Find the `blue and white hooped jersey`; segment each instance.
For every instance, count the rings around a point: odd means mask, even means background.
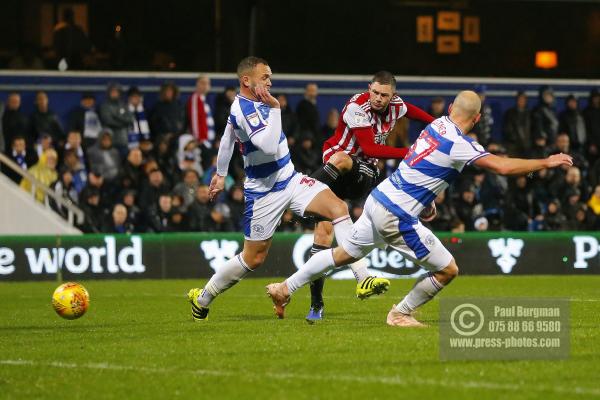
[[[460,130],[448,117],[444,116],[435,120],[424,129],[394,173],[381,183],[370,194],[396,216],[416,220],[420,212],[434,200],[440,192],[447,188],[457,177],[463,168],[476,160],[489,154],[481,145],[471,138],[463,134]]]
[[[292,164],[285,134],[281,132],[279,138],[279,145],[275,155],[268,155],[253,145],[250,139],[255,135],[262,135],[269,124],[269,117],[270,107],[263,103],[248,99],[238,94],[231,107],[228,124],[231,124],[243,155],[244,165],[246,176],[244,187],[247,191],[258,192],[269,192],[277,183],[287,181],[295,172]]]

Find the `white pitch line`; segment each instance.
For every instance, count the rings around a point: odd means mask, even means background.
[[[194,370],[184,370],[169,368],[161,368],[120,365],[105,363],[86,363],[82,364],[59,362],[42,362],[31,360],[0,360],[0,365],[17,366],[44,366],[61,368],[124,371],[144,372],[157,374],[184,373],[200,376],[236,377],[240,379],[249,379],[254,380],[262,375],[268,378],[282,380],[288,380],[292,379],[313,381],[318,380],[327,382],[336,381],[359,383],[373,383],[395,385],[414,385],[450,387],[468,389],[484,389],[504,391],[521,391],[525,390],[543,392],[553,392],[563,394],[570,394],[600,396],[600,389],[572,386],[559,386],[547,387],[538,385],[516,384],[476,381],[447,381],[435,379],[414,378],[404,379],[397,376],[358,376],[338,374],[332,375],[321,375],[289,373],[278,373],[268,372],[248,376],[235,371],[198,369]]]

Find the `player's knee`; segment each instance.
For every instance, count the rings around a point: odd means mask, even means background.
[[[329,158],[328,162],[334,165],[340,172],[344,173],[349,172],[352,168],[353,162],[351,157],[347,154],[343,152],[337,152]]]
[[[459,273],[459,269],[454,259],[453,259],[449,265],[443,270],[444,274],[451,280],[455,278]]]
[[[340,199],[336,199],[338,200],[334,202],[330,205],[330,211],[332,216],[332,220],[343,216],[349,215],[349,211],[348,207],[346,203]]]

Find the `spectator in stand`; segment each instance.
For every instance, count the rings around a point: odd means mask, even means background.
[[[589,166],[586,160],[580,152],[572,150],[570,144],[570,139],[568,134],[561,132],[556,138],[553,149],[551,149],[550,154],[561,153],[570,154],[573,159],[573,165],[577,166],[583,170],[587,170]]]
[[[38,141],[34,146],[34,148],[39,158],[46,150],[55,149],[52,137],[51,135],[47,133],[43,133]]]
[[[531,112],[527,106],[527,97],[524,91],[519,91],[516,97],[516,105],[508,110],[505,114],[504,119],[504,144],[507,149],[508,155],[512,157],[525,157],[532,147],[533,141],[531,129]]]
[[[169,225],[167,229],[170,232],[184,232],[189,231],[189,226],[188,221],[186,217],[186,211],[185,207],[173,207],[172,210],[169,221]]]
[[[581,193],[578,189],[574,188],[568,188],[563,195],[564,200],[565,198],[563,211],[565,215],[569,221],[574,221],[577,212],[580,207],[584,205],[581,201]]]
[[[64,146],[64,151],[73,150],[75,153],[84,170],[86,170],[87,162],[85,153],[83,148],[82,143],[81,133],[78,131],[70,130],[67,135],[66,142]]]
[[[537,158],[545,158],[550,155],[551,150],[547,142],[547,136],[543,131],[533,135],[533,145],[527,153],[526,158],[536,159]]]
[[[583,115],[578,108],[578,99],[572,94],[566,98],[566,109],[560,114],[559,121],[559,132],[565,132],[569,136],[570,142],[570,147],[575,151],[582,152],[587,141],[586,124]]]
[[[565,216],[561,211],[560,200],[554,199],[548,203],[547,210],[544,216],[544,226],[546,231],[561,231],[566,229],[568,224],[567,220]]]
[[[313,136],[307,132],[301,136],[299,140],[291,149],[291,155],[292,161],[297,170],[309,176],[321,166],[321,154],[320,149],[315,148]]]
[[[549,143],[554,143],[555,140],[558,133],[559,123],[555,108],[555,98],[553,90],[550,86],[542,86],[539,91],[539,102],[532,112],[532,131],[535,135],[543,132],[546,136]]]
[[[102,225],[105,219],[105,212],[101,205],[101,191],[95,187],[89,187],[89,189],[81,193],[80,207],[84,213],[84,222],[79,228],[85,233],[100,233]]]
[[[478,94],[481,101],[481,117],[478,123],[476,124],[471,132],[475,133],[477,135],[478,141],[481,145],[486,146],[490,142],[494,121],[490,105],[485,102],[487,89],[486,85],[477,85],[473,90]]]
[[[169,139],[182,133],[186,127],[185,112],[184,108],[179,101],[179,88],[173,83],[167,82],[160,86],[159,100],[155,106],[150,116],[150,126],[152,134],[156,141],[160,140],[163,136],[167,136]]]
[[[474,221],[479,217],[483,215],[483,210],[482,205],[478,203],[475,196],[476,190],[473,185],[468,185],[460,191],[460,197],[456,204],[455,208],[457,216],[464,224],[467,231],[474,231]]]
[[[93,169],[89,174],[88,172],[87,182],[86,186],[82,190],[79,195],[80,202],[89,197],[89,192],[96,190],[99,192],[100,196],[99,198],[100,200],[99,206],[104,210],[108,210],[112,208],[113,197],[111,197],[112,191],[105,183],[104,179],[101,173],[98,169]]]
[[[567,212],[568,196],[572,196],[574,192],[577,192],[579,197],[586,199],[588,198],[588,194],[587,185],[582,180],[581,172],[579,168],[575,166],[570,166],[564,175],[561,181],[557,182],[554,186],[553,194],[560,200],[563,205],[563,212]]]
[[[63,130],[57,115],[49,109],[49,100],[47,94],[43,91],[37,91],[35,98],[35,108],[30,118],[29,129],[30,127],[30,137],[38,140],[44,132],[45,133],[50,134],[56,147],[61,149],[64,144],[65,139]]]
[[[591,210],[596,216],[600,216],[600,185],[596,185],[593,192],[588,201],[587,204]]]
[[[114,205],[112,210],[111,217],[105,223],[102,228],[102,232],[107,233],[114,233],[129,234],[134,232],[134,227],[131,223],[128,218],[128,211],[125,205],[118,203]]]
[[[75,24],[74,13],[71,8],[64,8],[62,16],[62,21],[55,26],[53,38],[53,45],[58,61],[64,60],[68,68],[72,70],[82,69],[84,66],[84,58],[92,49],[92,45],[87,36],[81,27]]]
[[[209,202],[209,188],[205,185],[200,185],[197,190],[195,199],[189,207],[187,214],[187,218],[189,222],[189,227],[192,231],[215,232],[225,232],[230,231],[234,228],[230,219],[231,215],[231,211],[225,203],[219,203],[215,205]]]
[[[143,158],[142,151],[138,148],[130,149],[126,159],[120,170],[119,177],[119,185],[121,189],[139,189],[144,173],[142,168]]]
[[[576,231],[595,231],[599,228],[598,220],[597,216],[584,204],[579,204],[576,210],[574,215],[573,220],[569,221],[569,230]]]
[[[315,144],[318,149],[321,150],[325,141],[330,138],[334,134],[339,122],[340,115],[338,110],[334,108],[329,110],[327,115],[326,122],[322,128],[322,134],[319,141]]]
[[[434,97],[431,101],[430,106],[428,110],[429,114],[435,119],[436,119],[445,115],[446,111],[446,103],[444,98],[439,96],[438,97]]]
[[[198,147],[198,143],[194,137],[190,134],[184,134],[179,137],[178,143],[179,143],[177,155],[178,165],[180,171],[184,171],[189,169],[193,169],[197,172],[198,176],[202,176],[203,174],[202,166],[201,151]]]
[[[196,140],[201,144],[207,147],[211,147],[215,137],[215,123],[210,105],[208,104],[206,96],[211,88],[210,78],[203,76],[198,76],[196,83],[196,90],[190,97],[187,102],[186,107],[187,125],[189,131]]]
[[[150,170],[148,175],[148,179],[143,182],[141,188],[138,203],[142,210],[146,210],[156,204],[161,193],[165,193],[169,190],[169,186],[165,181],[162,172],[157,168]]]
[[[297,115],[289,105],[287,97],[285,94],[280,94],[276,96],[280,104],[281,116],[282,130],[286,135],[288,142],[289,147],[293,146],[297,137],[299,133],[299,124]]]
[[[132,123],[129,128],[128,135],[128,148],[130,149],[139,147],[142,140],[150,140],[150,128],[145,113],[142,94],[136,86],[131,86],[127,92],[128,104],[128,109],[132,116]]]
[[[73,185],[73,177],[71,173],[68,169],[62,169],[57,180],[50,187],[56,192],[58,196],[76,205],[78,204],[79,196],[77,191]],[[49,198],[49,203],[53,210],[66,219],[68,216],[68,212],[67,208],[58,204],[53,198]]]
[[[146,221],[144,220],[144,216],[140,208],[136,204],[137,200],[136,198],[137,194],[136,190],[128,189],[123,194],[122,199],[122,203],[127,207],[128,217],[129,222],[133,225],[135,232],[146,232]]]
[[[522,231],[528,230],[529,224],[534,214],[535,206],[534,196],[532,191],[525,176],[520,176],[513,179],[510,184],[510,188],[507,194],[504,215],[504,227],[509,230]]]
[[[107,184],[111,184],[116,181],[120,171],[121,163],[121,158],[118,150],[113,145],[113,137],[111,131],[108,129],[104,129],[100,136],[96,145],[89,149],[88,154],[89,162],[92,167],[98,169],[104,178]]]
[[[229,86],[225,88],[224,92],[217,95],[215,99],[214,122],[215,120],[215,136],[221,136],[223,133],[227,123],[230,113],[230,109],[232,104],[235,99],[236,95],[236,88]],[[283,107],[282,109],[282,126],[283,124]],[[285,131],[287,135],[287,131],[283,130]]]
[[[164,192],[159,195],[157,201],[149,208],[148,215],[148,221],[149,225],[148,228],[149,232],[157,232],[155,233],[165,232],[169,230],[171,224],[170,219],[173,209],[171,196],[168,192]]]
[[[117,83],[110,83],[107,88],[107,98],[104,103],[100,106],[100,116],[102,124],[105,128],[109,128],[113,135],[113,144],[122,156],[127,154],[128,144],[128,133],[133,121],[133,116],[125,102],[121,98],[121,86]]]
[[[80,193],[87,184],[87,179],[88,175],[84,165],[80,161],[74,149],[67,149],[63,155],[63,159],[64,169],[71,174],[71,180],[73,188],[75,189],[77,193]]]
[[[229,192],[229,199],[227,203],[231,213],[231,220],[233,227],[233,231],[243,231],[243,219],[245,207],[244,202],[244,194],[242,186],[234,185],[236,186],[232,186]]]
[[[320,118],[317,106],[318,88],[317,83],[308,83],[305,88],[304,97],[298,104],[296,110],[300,131],[305,132],[310,132],[316,138],[320,132]]]
[[[182,197],[183,199],[183,206],[187,207],[194,201],[196,194],[197,189],[200,184],[200,178],[196,170],[192,169],[187,169],[182,172],[182,181],[174,186],[173,193]]]
[[[25,138],[22,136],[13,136],[11,148],[7,156],[11,159],[23,169],[27,170],[38,162],[38,156],[32,151],[27,149]],[[2,170],[7,177],[17,184],[21,182],[22,177],[18,173],[3,165]]]
[[[32,137],[29,135],[28,120],[26,116],[20,111],[21,105],[21,98],[19,94],[15,92],[10,92],[7,98],[6,105],[2,118],[2,128],[4,136],[5,148],[9,148],[12,142],[13,137],[18,136],[24,137],[29,148],[33,148],[33,145],[38,137]]]
[[[71,111],[69,118],[69,129],[72,130],[82,132],[83,136],[83,145],[86,150],[94,145],[96,142],[102,129],[102,125],[100,121],[100,117],[97,109],[96,108],[96,101],[94,95],[89,92],[83,93],[83,94],[78,107]]]
[[[48,187],[49,187],[57,180],[58,176],[56,169],[58,161],[58,156],[55,150],[51,149],[47,149],[40,157],[37,163],[27,170],[40,183]],[[26,191],[31,192],[32,188],[32,183],[27,179],[23,179],[19,185]],[[35,197],[37,201],[44,202],[46,196],[42,189],[38,188],[35,193]]]
[[[169,142],[169,138],[165,136],[165,137],[160,138],[158,143],[153,152],[153,158],[155,159],[158,166],[163,172],[165,176],[166,181],[170,182],[174,182],[179,172],[177,158],[173,156],[170,150]]]
[[[588,138],[588,161],[593,165],[596,160],[600,159],[600,91],[595,88],[590,91],[590,94],[588,104],[583,113],[586,125],[586,129]]]

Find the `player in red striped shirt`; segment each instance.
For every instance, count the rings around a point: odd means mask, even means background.
[[[379,172],[376,165],[378,159],[401,159],[407,154],[408,148],[398,148],[385,145],[387,137],[402,116],[428,124],[435,119],[423,110],[402,100],[396,93],[396,80],[390,72],[380,71],[374,75],[367,92],[356,94],[347,102],[341,114],[336,131],[323,145],[323,157],[324,165],[311,176],[328,185],[340,199],[358,199],[367,195],[376,184]],[[386,279],[370,277],[364,261],[360,261],[351,266],[358,283],[357,288],[357,296],[362,299],[386,290],[390,283]],[[317,252],[331,247],[333,240],[333,231],[330,221],[318,221],[315,227],[314,239],[311,255]],[[311,307],[306,320],[311,323],[321,319],[324,304],[322,295],[324,282],[324,277],[311,283]]]

